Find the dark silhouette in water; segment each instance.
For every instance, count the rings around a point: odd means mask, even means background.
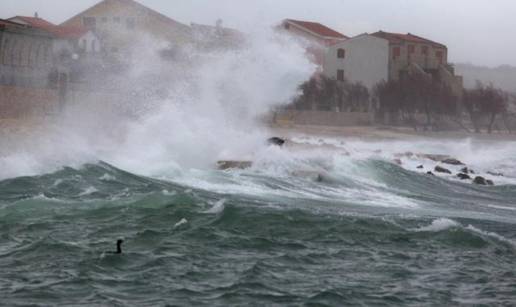
[[[267,143],[270,145],[283,146],[286,142],[287,141],[283,139],[278,137],[273,137],[269,139],[268,138]]]
[[[122,245],[124,241],[122,239],[118,239],[120,240],[117,240],[117,250],[115,252],[111,251],[106,252],[109,254],[122,254],[122,250],[121,245]]]

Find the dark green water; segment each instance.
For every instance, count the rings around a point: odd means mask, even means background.
[[[413,306],[480,305],[516,305],[516,186],[487,188],[457,183],[409,172],[385,162],[368,161],[356,167],[374,170],[374,177],[380,185],[371,185],[338,176],[321,184],[298,178],[272,178],[257,174],[211,174],[229,181],[252,182],[272,192],[262,194],[213,192],[133,175],[102,163],[77,169],[67,168],[49,175],[9,179],[0,183],[0,304],[5,306],[46,305],[167,306],[275,306],[409,305]],[[114,249],[117,238],[124,238],[124,255],[110,255],[103,252]],[[281,191],[303,191],[297,197]],[[317,188],[327,197],[313,197]],[[339,197],[337,191],[346,192]]]

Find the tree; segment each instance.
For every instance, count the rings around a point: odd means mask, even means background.
[[[480,133],[481,128],[480,127],[482,118],[486,117],[488,118],[487,125],[487,129],[488,133],[492,133],[492,128],[497,116],[498,115],[507,113],[508,98],[508,94],[499,88],[495,88],[491,83],[488,87],[479,82],[477,82],[475,89],[464,90],[463,103],[470,116],[471,121],[475,129],[475,133]]]

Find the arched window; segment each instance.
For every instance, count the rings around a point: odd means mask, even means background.
[[[49,46],[47,45],[46,44],[43,48],[43,65],[48,65],[50,62],[50,57]]]
[[[24,42],[22,41],[20,41],[17,46],[19,48],[17,48],[15,56],[16,56],[15,65],[22,66],[24,65],[23,60],[24,46]]]
[[[91,43],[91,50],[93,53],[96,52],[96,41],[94,38]]]
[[[21,50],[21,59],[20,59],[22,67],[23,66],[29,66],[30,64],[30,49],[31,45],[29,41],[26,42],[25,41]]]
[[[40,44],[36,47],[36,57],[35,66],[39,67],[43,66],[43,61],[44,63],[43,56],[43,46],[44,45]]]
[[[346,53],[345,49],[339,48],[337,52],[337,57],[340,59],[344,59],[346,54]]]
[[[14,65],[16,65],[16,59],[15,54],[16,56],[17,47],[18,43],[17,40],[14,40],[11,46],[10,53],[9,55],[10,59],[9,64]]]
[[[28,66],[33,67],[35,63],[34,57],[34,53],[35,54],[33,45],[32,43],[28,45]]]
[[[6,64],[10,64],[8,62],[9,57],[8,56],[10,50],[10,46],[9,44],[10,42],[8,38],[5,38],[3,45],[2,52],[1,57],[2,55],[2,63],[6,65]]]

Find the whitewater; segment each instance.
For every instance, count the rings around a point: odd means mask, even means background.
[[[159,69],[160,84],[170,90],[167,98],[149,99],[129,119],[118,113],[120,105],[98,105],[94,100],[68,107],[54,122],[19,138],[1,139],[0,166],[0,304],[6,306],[31,305],[130,305],[139,306],[174,305],[213,306],[248,305],[306,305],[329,306],[352,305],[512,305],[516,297],[516,161],[514,141],[491,141],[467,137],[451,139],[412,137],[408,139],[383,139],[309,134],[292,129],[285,147],[267,145],[266,140],[279,132],[265,124],[262,117],[279,105],[286,105],[296,94],[297,86],[315,71],[300,46],[281,37],[256,33],[244,50],[204,53],[188,50],[188,64],[163,63],[146,49],[144,60],[128,74],[128,80],[156,80],[154,74]],[[468,168],[495,182],[495,186],[479,186],[456,178],[459,166],[447,166],[453,174],[433,176],[426,174],[440,164],[424,156],[431,154],[449,155],[464,162]],[[218,160],[254,161],[249,169],[217,170]],[[123,255],[109,255],[118,239],[124,239]]]

